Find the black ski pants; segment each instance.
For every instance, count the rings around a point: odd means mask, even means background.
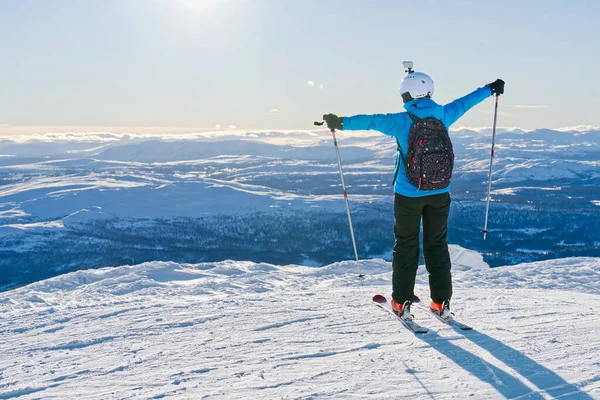
[[[394,205],[394,231],[396,240],[393,250],[393,290],[392,297],[396,302],[401,304],[408,300],[413,301],[415,282],[419,258],[419,238],[421,219],[423,223],[423,252],[429,279],[431,299],[438,304],[450,299],[452,295],[451,264],[447,242],[447,224],[451,200],[449,192],[442,194],[413,198],[395,194]]]

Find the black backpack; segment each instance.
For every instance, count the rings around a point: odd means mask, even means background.
[[[408,112],[413,122],[409,132],[409,141],[407,153],[405,157],[398,141],[398,150],[405,167],[406,174],[410,182],[421,190],[433,190],[446,188],[450,183],[454,162],[453,147],[447,129],[441,121],[431,117],[421,119]],[[396,180],[395,176],[394,185]]]

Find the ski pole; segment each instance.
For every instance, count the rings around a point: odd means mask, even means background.
[[[490,165],[488,183],[487,199],[486,204],[485,220],[483,232],[484,234],[484,240],[486,240],[487,232],[488,234],[487,228],[488,222],[489,208],[491,192],[492,174],[492,170],[494,155],[494,151],[496,130],[499,95],[497,93],[495,101],[495,106],[493,128],[492,143],[491,152]]]
[[[335,129],[331,129],[331,133],[333,138],[334,146],[335,147],[340,174],[345,202],[348,218],[351,236],[352,241],[359,275],[360,278],[364,276],[361,272],[358,254],[355,239],[348,199],[347,193],[345,185],[342,167],[340,155],[335,132]],[[314,122],[315,125],[319,126],[323,125],[323,122]]]

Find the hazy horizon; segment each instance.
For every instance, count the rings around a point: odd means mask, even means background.
[[[230,132],[297,132],[310,132],[326,129],[313,126],[302,129],[271,129],[267,128],[245,129],[234,127],[196,127],[174,126],[156,127],[158,126],[22,126],[0,125],[0,139],[8,140],[12,136],[44,135],[52,133],[61,134],[66,133],[87,134],[103,133],[120,134],[137,134],[160,135],[168,136],[182,134]],[[520,130],[525,132],[529,132],[541,129],[545,129],[559,131],[600,131],[600,126],[584,125],[576,125],[572,126],[564,126],[555,128],[541,127],[530,129],[512,126],[498,126],[497,131],[507,131]],[[478,131],[492,128],[492,125],[476,126],[463,126],[459,124],[450,128],[450,131],[471,130]],[[339,138],[343,139],[344,136],[355,136],[360,134],[353,132],[348,132],[344,131]]]

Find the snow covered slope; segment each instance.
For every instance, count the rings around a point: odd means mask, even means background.
[[[91,399],[168,398],[198,399],[225,398],[426,399],[493,399],[500,398],[537,399],[600,399],[600,317],[597,309],[600,299],[600,258],[574,258],[489,269],[478,253],[452,246],[455,281],[454,307],[459,319],[474,325],[475,331],[457,332],[415,308],[415,317],[431,331],[417,337],[370,303],[373,293],[390,293],[390,264],[381,260],[363,261],[364,279],[358,279],[353,262],[343,262],[320,268],[272,265],[230,261],[192,265],[156,262],[110,269],[78,271],[0,294],[0,399]],[[416,291],[427,299],[426,277],[421,267]]]

